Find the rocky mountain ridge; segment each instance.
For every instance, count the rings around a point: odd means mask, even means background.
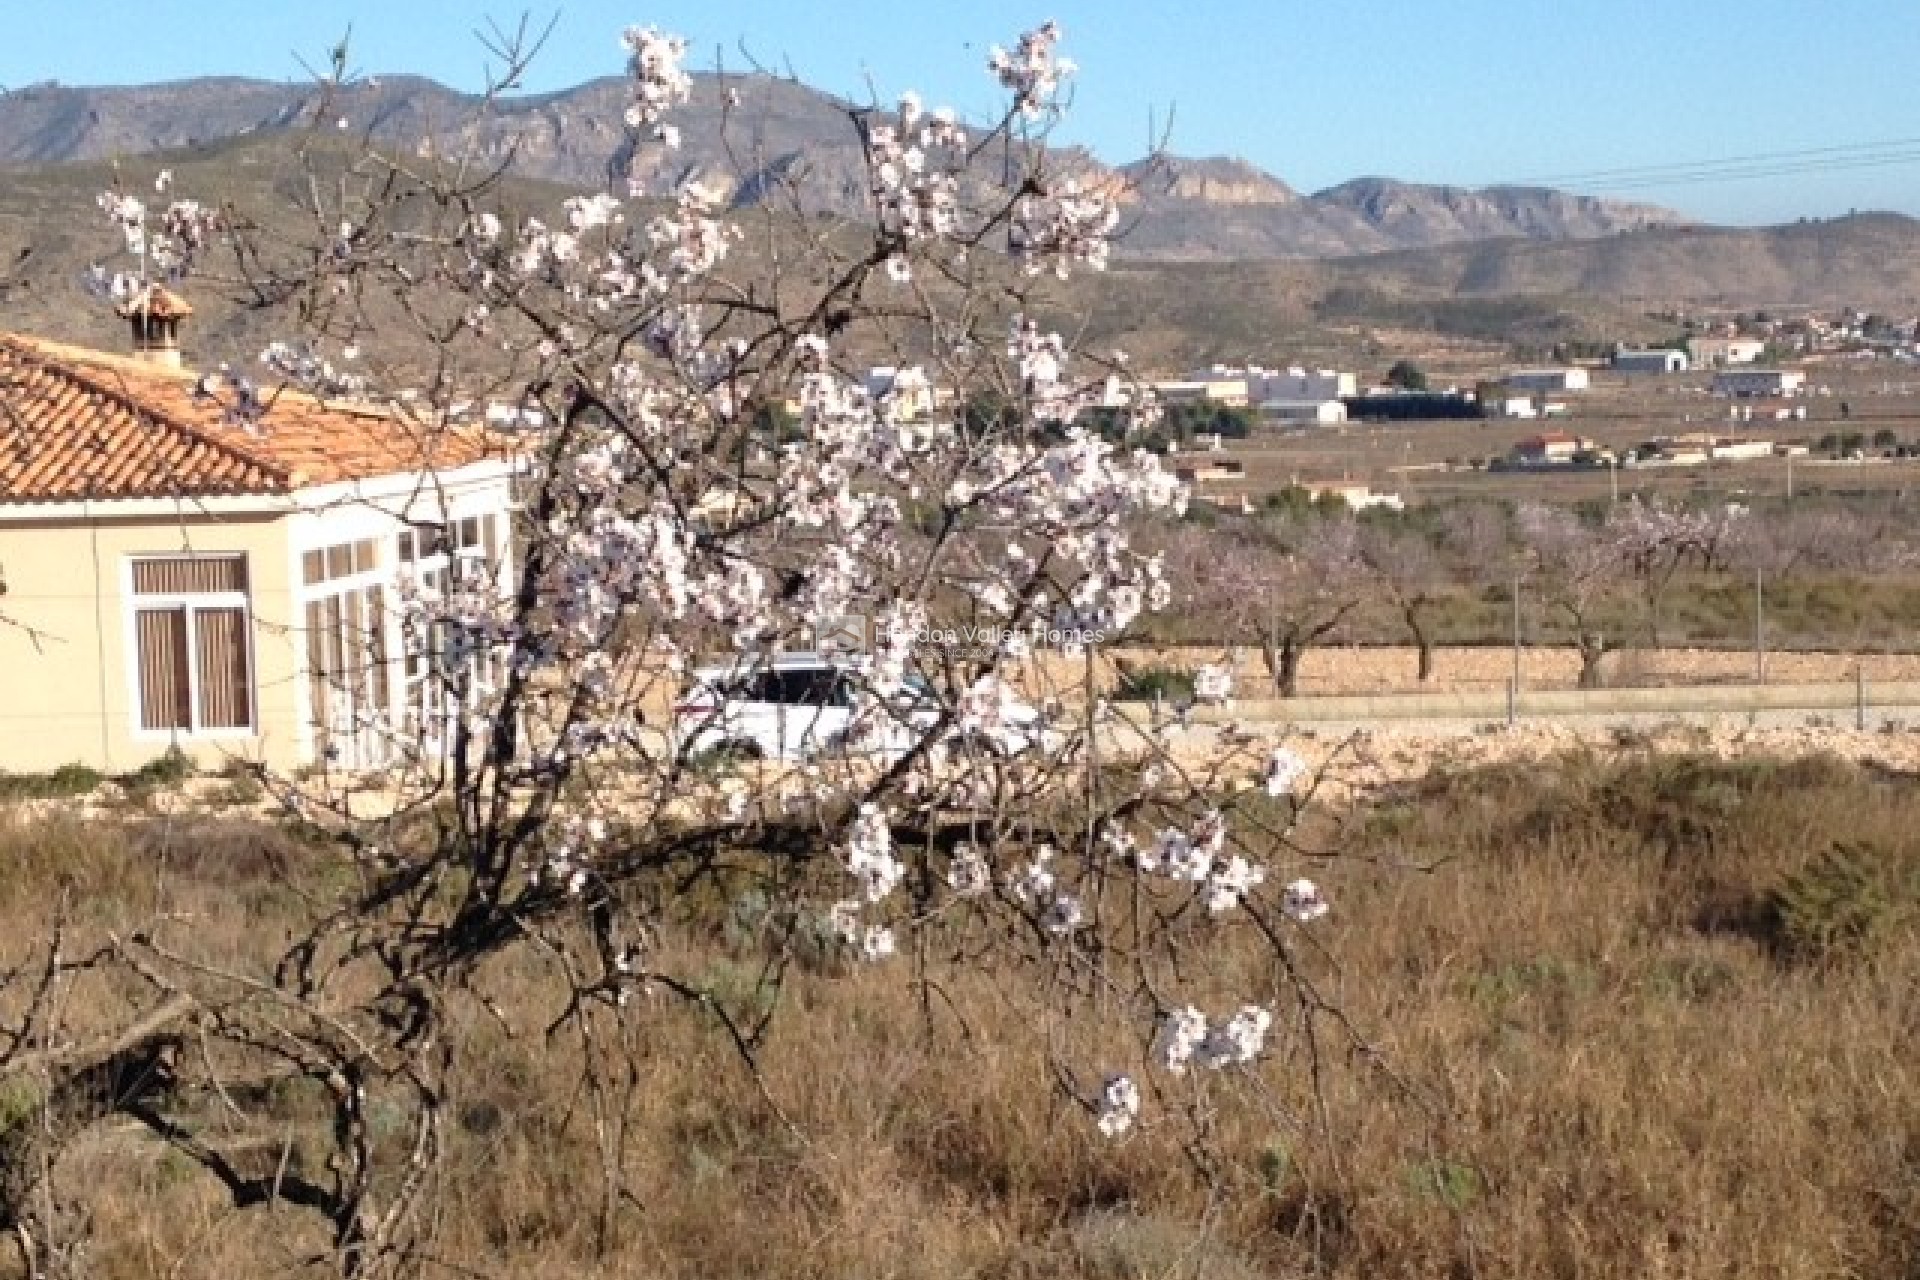
[[[489,165],[510,162],[526,177],[595,188],[619,180],[638,159],[641,176],[670,183],[695,174],[727,191],[738,205],[792,199],[809,211],[861,217],[867,200],[851,105],[791,80],[763,75],[699,75],[689,104],[674,117],[683,139],[678,153],[632,152],[621,119],[625,90],[620,79],[599,79],[561,92],[505,98],[488,104],[424,78],[402,75],[367,78],[328,96],[314,87],[234,78],[209,78],[140,86],[83,88],[40,83],[0,95],[0,168],[30,168],[135,156],[308,127],[368,134],[384,145],[472,155]],[[1110,171],[1128,188],[1128,227],[1122,254],[1169,260],[1335,257],[1511,237],[1547,242],[1596,238],[1688,221],[1668,209],[1534,188],[1457,189],[1366,177],[1308,196],[1239,158],[1161,156]],[[1075,151],[1068,162],[1081,169],[1105,169],[1091,155]]]

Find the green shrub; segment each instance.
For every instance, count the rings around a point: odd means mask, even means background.
[[[48,774],[12,774],[0,772],[0,802],[21,800],[58,799],[82,796],[93,792],[106,779],[99,772],[85,765],[71,763],[60,767]]]
[[[1479,1200],[1483,1190],[1481,1177],[1475,1169],[1462,1163],[1444,1159],[1435,1159],[1416,1163],[1407,1169],[1406,1179],[1409,1190],[1421,1198],[1433,1200],[1454,1211],[1463,1210]]]
[[[196,771],[192,759],[176,746],[170,746],[166,752],[120,778],[120,782],[131,790],[149,790],[160,787],[176,786],[194,775]]]
[[[1911,913],[1920,891],[1911,868],[1903,869],[1889,852],[1864,843],[1839,844],[1788,876],[1768,895],[1766,917],[1770,943],[1786,959],[1814,962],[1868,954]]]
[[[1157,699],[1175,702],[1190,702],[1194,695],[1194,674],[1183,669],[1155,665],[1124,672],[1115,694],[1116,699],[1124,701],[1153,701]]]

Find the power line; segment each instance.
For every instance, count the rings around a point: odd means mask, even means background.
[[[1644,177],[1671,171],[1692,172],[1723,166],[1745,166],[1818,157],[1840,156],[1845,153],[1888,151],[1920,148],[1920,137],[1875,142],[1846,144],[1803,149],[1753,153],[1744,155],[1617,167],[1553,174],[1530,180],[1539,184],[1574,183],[1592,180]]]
[[[1757,165],[1741,168],[1713,169],[1662,176],[1649,176],[1598,183],[1579,184],[1590,190],[1627,191],[1819,173],[1841,172],[1898,166],[1920,162],[1920,148],[1910,151],[1844,160],[1810,161],[1795,164]]]

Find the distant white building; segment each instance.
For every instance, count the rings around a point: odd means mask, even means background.
[[[1258,408],[1262,421],[1276,424],[1319,425],[1341,424],[1349,420],[1345,403],[1337,399],[1319,400],[1297,400],[1279,399],[1262,402]]]
[[[1515,419],[1532,419],[1540,415],[1532,395],[1504,396],[1501,403],[1501,417]]]
[[[1257,404],[1269,401],[1320,401],[1341,399],[1359,394],[1356,374],[1327,369],[1309,370],[1296,366],[1283,370],[1268,369],[1257,365],[1242,367],[1215,365],[1190,375],[1189,381],[1224,383],[1237,381],[1244,386],[1249,403]]]
[[[1582,391],[1588,389],[1590,382],[1589,371],[1581,367],[1521,370],[1508,374],[1504,380],[1508,389],[1517,392],[1561,392]]]
[[[1361,483],[1339,482],[1303,485],[1315,501],[1332,498],[1342,501],[1353,511],[1362,511],[1371,509],[1404,510],[1404,500],[1399,494],[1374,492],[1369,485]]]
[[[1735,337],[1697,337],[1688,340],[1688,351],[1694,366],[1705,368],[1719,368],[1750,364],[1759,359],[1766,349],[1764,342],[1758,339]]]
[[[1744,369],[1718,371],[1713,378],[1712,390],[1714,394],[1733,397],[1786,397],[1799,394],[1805,387],[1805,373],[1794,370]]]
[[[1630,349],[1622,348],[1615,351],[1612,358],[1612,368],[1623,373],[1672,373],[1685,372],[1689,367],[1689,358],[1687,352],[1671,349]]]
[[[1215,403],[1237,408],[1245,408],[1249,403],[1249,392],[1245,377],[1226,378],[1209,378],[1163,381],[1152,384],[1156,395],[1164,404],[1201,403]]]
[[[1536,466],[1570,464],[1582,449],[1588,447],[1587,442],[1569,433],[1555,431],[1524,438],[1516,442],[1512,451],[1513,460],[1524,466]]]

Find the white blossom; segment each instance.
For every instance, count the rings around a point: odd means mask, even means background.
[[[1054,108],[1061,81],[1075,73],[1077,69],[1071,61],[1058,57],[1055,51],[1061,32],[1057,23],[1050,21],[1022,34],[1012,52],[993,45],[989,50],[988,65],[1003,86],[1013,93],[1013,109],[1023,117],[1037,118]]]
[[[963,898],[976,897],[986,893],[991,888],[991,870],[983,854],[971,843],[962,843],[955,847],[946,878],[955,895]]]
[[[870,904],[880,903],[893,892],[905,875],[905,866],[892,854],[889,818],[885,811],[870,802],[861,806],[850,830],[845,856],[847,869],[860,885],[865,899]]]
[[[1156,1039],[1155,1055],[1162,1067],[1175,1076],[1183,1074],[1209,1033],[1207,1019],[1201,1011],[1191,1005],[1168,1012],[1162,1020]]]
[[[1282,902],[1282,909],[1290,918],[1299,923],[1309,923],[1326,915],[1330,909],[1330,905],[1316,885],[1309,879],[1296,879],[1285,887]]]
[[[1140,1092],[1135,1082],[1127,1075],[1115,1075],[1106,1080],[1101,1091],[1097,1122],[1100,1132],[1107,1137],[1119,1137],[1131,1128],[1138,1116],[1141,1103]]]
[[[1224,703],[1231,699],[1234,682],[1233,672],[1230,666],[1209,664],[1200,666],[1194,673],[1193,688],[1196,701],[1211,704]]]
[[[1214,869],[1207,882],[1206,906],[1211,914],[1219,915],[1231,910],[1244,901],[1247,895],[1264,881],[1265,873],[1263,869],[1236,854]]]
[[[662,142],[671,147],[677,144],[677,136],[668,134],[662,120],[667,111],[686,102],[691,95],[692,81],[681,65],[687,51],[687,43],[684,38],[663,33],[652,27],[630,27],[623,33],[622,42],[629,52],[630,98],[626,113],[627,123],[634,128],[650,127]]]
[[[869,924],[861,935],[860,948],[862,959],[871,962],[877,962],[893,955],[896,949],[895,937],[891,928],[876,924]]]
[[[1273,751],[1262,781],[1267,794],[1275,797],[1290,793],[1309,772],[1306,762],[1296,752],[1284,747],[1278,747]]]
[[[1227,1021],[1212,1028],[1198,1047],[1197,1056],[1204,1066],[1216,1070],[1251,1062],[1263,1049],[1266,1035],[1273,1021],[1271,1013],[1263,1008],[1248,1004]]]

